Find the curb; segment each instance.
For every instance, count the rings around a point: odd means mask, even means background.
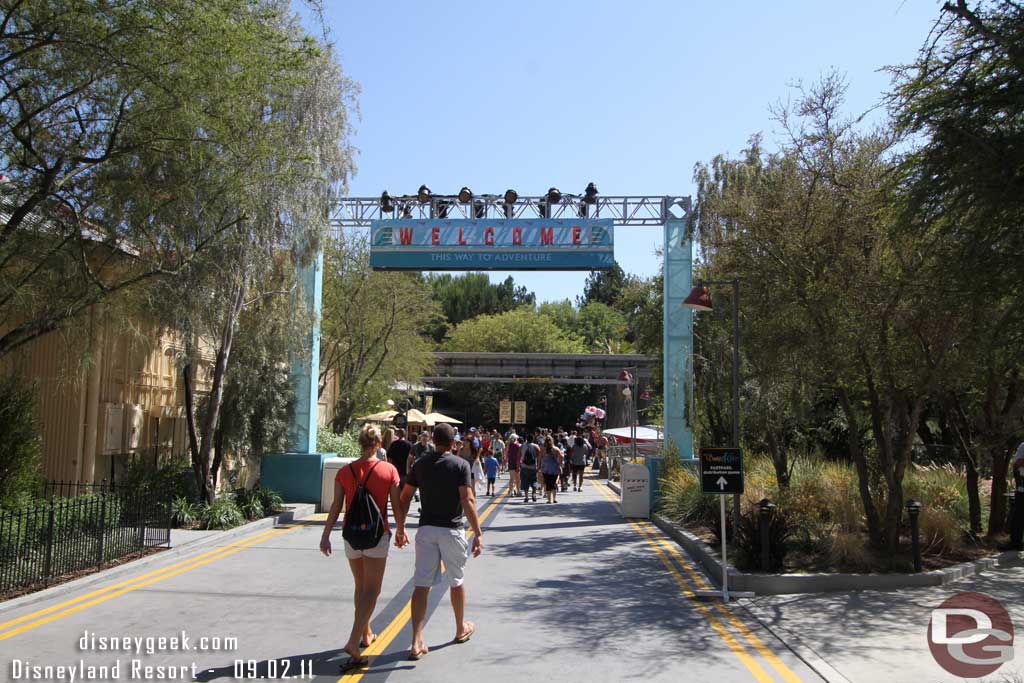
[[[827,683],[854,683],[845,676],[794,633],[777,625],[770,625],[771,618],[763,613],[756,605],[756,599],[742,599],[737,604],[744,609],[754,621],[770,633],[783,645]]]
[[[21,596],[0,602],[0,613],[6,612],[65,594],[78,591],[148,566],[166,559],[175,558],[207,546],[223,544],[259,531],[308,517],[315,512],[315,504],[286,504],[286,509],[278,514],[260,519],[246,524],[186,542],[164,551],[145,556],[110,568],[97,571],[79,578]]]
[[[887,574],[875,573],[863,574],[841,573],[791,574],[758,574],[741,572],[732,567],[729,568],[729,586],[738,591],[749,591],[759,595],[841,592],[857,590],[896,590],[906,588],[940,586],[996,568],[1002,562],[1018,556],[1017,551],[1008,551],[998,555],[917,574]],[[704,541],[657,513],[652,513],[652,522],[691,554],[705,569],[711,579],[719,584],[722,573],[721,563],[718,556]]]
[[[941,586],[997,568],[1001,563],[1019,558],[1019,551],[1007,551],[997,555],[917,574],[879,574],[828,573],[808,574],[757,574],[740,572],[733,567],[729,567],[729,586],[737,591],[749,591],[759,595],[841,592],[857,590],[896,590],[906,588]],[[651,512],[651,521],[700,563],[713,582],[720,586],[722,569],[719,557],[704,541],[658,513]],[[620,494],[619,487],[609,481],[608,487]]]

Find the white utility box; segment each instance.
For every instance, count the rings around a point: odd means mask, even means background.
[[[355,458],[332,457],[323,459],[322,484],[320,506],[320,512],[328,512],[333,502],[334,494],[334,482],[338,471],[342,468],[355,460]]]
[[[650,518],[650,476],[647,467],[641,464],[622,464],[620,484],[621,494],[621,511],[624,518]]]

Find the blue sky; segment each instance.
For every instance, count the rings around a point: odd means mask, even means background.
[[[940,11],[935,0],[722,2],[644,1],[500,2],[432,1],[363,2],[326,0],[326,19],[345,71],[362,86],[354,143],[360,150],[351,196],[412,193],[424,182],[439,194],[454,194],[465,184],[478,193],[499,194],[511,186],[521,194],[542,194],[550,185],[577,194],[592,180],[603,194],[693,194],[693,166],[720,153],[738,154],[752,133],[763,132],[768,145],[779,138],[767,107],[792,95],[792,83],[812,82],[833,68],[848,77],[848,112],[858,115],[876,106],[890,83],[883,66],[911,61]],[[616,231],[616,258],[626,271],[648,276],[657,271],[661,231],[655,228],[621,228]],[[514,279],[536,292],[539,300],[572,299],[581,292],[586,273],[515,272]]]

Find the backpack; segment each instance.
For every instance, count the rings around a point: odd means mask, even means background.
[[[524,465],[535,467],[537,463],[537,448],[535,444],[529,442],[523,450],[522,463]]]
[[[355,550],[366,550],[377,546],[384,534],[385,522],[382,514],[375,500],[366,488],[366,482],[379,460],[372,464],[364,478],[362,483],[358,483],[351,508],[345,512],[342,536]],[[351,469],[354,480],[355,470]]]

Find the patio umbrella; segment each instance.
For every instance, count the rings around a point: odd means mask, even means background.
[[[462,424],[462,422],[454,418],[449,417],[438,412],[431,412],[425,416],[428,425],[433,425],[438,423],[455,424]]]
[[[397,411],[391,410],[387,410],[358,418],[356,419],[369,422],[390,422],[397,413]]]
[[[417,409],[413,408],[408,410],[406,413],[407,422],[410,424],[427,424],[427,415],[426,415]]]

